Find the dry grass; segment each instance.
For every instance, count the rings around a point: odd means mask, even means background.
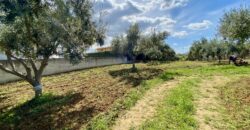
[[[229,83],[225,86],[220,89],[221,93],[221,99],[223,102],[225,109],[223,109],[224,121],[228,124],[228,128],[227,129],[249,130],[250,128],[250,82],[250,77],[242,77],[237,80]]]

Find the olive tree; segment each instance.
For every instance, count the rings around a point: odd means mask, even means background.
[[[227,49],[223,41],[217,39],[213,39],[208,42],[213,45],[212,48],[213,53],[217,58],[219,63],[221,63],[222,58],[225,56],[228,48]]]
[[[1,26],[0,33],[0,49],[7,57],[8,65],[0,64],[0,69],[6,72],[17,76],[29,82],[33,87],[36,98],[42,94],[42,86],[41,81],[43,72],[48,64],[49,58],[53,55],[62,55],[68,58],[71,63],[78,63],[83,57],[84,51],[90,46],[97,41],[102,41],[104,35],[98,33],[96,25],[92,18],[92,6],[90,0],[53,0],[55,1],[47,0],[0,0],[0,22]],[[24,73],[17,70],[15,66],[16,62],[22,65],[25,71]]]
[[[174,50],[168,46],[165,42],[165,39],[170,35],[166,32],[161,32],[157,33],[154,31],[148,35],[142,36],[139,43],[137,47],[137,52],[142,55],[147,59],[152,60],[173,60],[176,58]]]
[[[177,59],[176,55],[174,51],[171,47],[167,45],[165,41],[166,39],[169,35],[169,33],[164,31],[162,32],[156,32],[155,30],[149,33],[150,34],[145,34],[141,33],[139,27],[137,23],[135,23],[130,26],[127,32],[126,37],[122,36],[118,36],[114,37],[111,43],[112,49],[114,54],[124,56],[126,56],[132,61],[133,65],[132,70],[136,70],[135,65],[135,60],[140,60],[144,61],[155,60],[162,61],[171,60],[175,60]]]
[[[188,55],[188,59],[191,60],[204,60],[204,58],[208,58],[209,57],[211,53],[211,49],[209,48],[210,46],[208,44],[208,40],[205,38],[201,38],[200,40],[196,41],[194,41],[189,51]]]
[[[140,31],[139,26],[136,22],[135,24],[132,24],[129,28],[127,32],[127,48],[126,53],[128,57],[132,60],[132,71],[135,71],[136,69],[135,64],[136,48],[137,44],[138,46],[138,42],[140,38]]]
[[[244,45],[247,40],[249,40],[250,36],[250,9],[246,7],[242,7],[238,9],[234,9],[230,11],[225,13],[223,17],[221,18],[220,22],[219,31],[220,33],[225,39],[234,41],[238,44],[237,46],[240,50],[244,50]],[[245,54],[247,54],[243,52],[239,52],[239,53],[241,57],[245,57]]]

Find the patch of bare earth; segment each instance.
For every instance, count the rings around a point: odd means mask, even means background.
[[[180,79],[174,79],[176,80],[169,81],[157,87],[151,89],[147,92],[146,93],[143,98],[138,101],[134,107],[127,111],[123,114],[120,115],[116,121],[114,126],[111,128],[114,130],[128,130],[132,128],[133,129],[137,129],[142,123],[151,118],[155,115],[157,106],[164,98],[166,91],[167,91],[176,86],[180,81]]]
[[[199,129],[202,130],[215,130],[218,128],[215,128],[211,121],[216,122],[220,122],[214,120],[218,120],[220,115],[218,111],[217,111],[221,106],[222,105],[218,99],[219,97],[219,91],[217,88],[218,86],[222,86],[226,84],[228,80],[228,79],[222,76],[216,76],[209,80],[208,79],[203,81],[200,85],[199,90],[199,97],[197,101],[196,102],[197,106],[196,115],[196,120],[198,121]]]

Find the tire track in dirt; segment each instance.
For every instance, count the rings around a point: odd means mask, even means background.
[[[217,99],[215,98],[219,98],[219,90],[215,87],[219,87],[225,85],[229,79],[225,78],[227,77],[219,76],[215,76],[210,80],[205,80],[200,84],[199,91],[199,97],[197,101],[196,102],[197,106],[196,113],[195,117],[198,122],[199,128],[199,130],[218,130],[211,123],[211,121],[214,121],[220,117],[220,113],[217,110],[221,105],[220,101]],[[218,122],[220,121],[215,121]]]
[[[116,120],[115,124],[112,128],[112,130],[130,130],[131,128],[135,129],[137,128],[144,122],[148,119],[152,118],[155,115],[157,106],[164,98],[165,94],[166,96],[166,91],[167,91],[176,86],[180,83],[180,79],[174,79],[176,80],[168,81],[157,87],[155,87],[147,91],[143,97],[143,98],[138,101],[134,107],[127,111]]]

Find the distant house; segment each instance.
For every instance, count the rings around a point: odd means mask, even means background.
[[[103,47],[101,48],[97,48],[97,50],[96,48],[97,52],[108,52],[112,51],[112,47]]]

